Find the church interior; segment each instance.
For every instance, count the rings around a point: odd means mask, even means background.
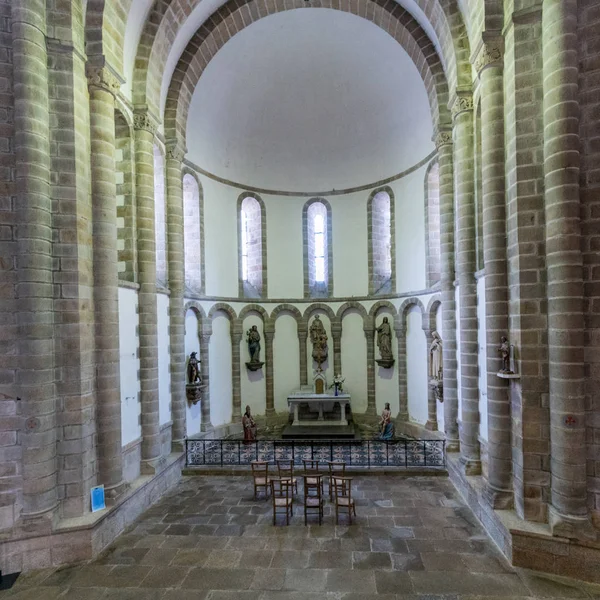
[[[527,597],[600,597],[600,358],[600,3],[596,0],[0,0],[0,295],[0,586],[7,598],[316,599]],[[306,527],[307,467],[290,526],[272,516],[271,497],[252,498],[251,468],[289,458],[297,470],[316,454],[347,461],[354,501],[347,499],[349,523],[338,525],[338,489],[330,470],[328,488],[319,482],[319,520]]]

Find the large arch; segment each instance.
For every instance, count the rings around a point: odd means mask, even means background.
[[[232,0],[214,14],[196,33],[181,56],[170,84],[164,115],[165,137],[170,140],[177,140],[185,146],[188,111],[195,88],[205,68],[227,40],[253,22],[274,13],[299,8],[304,0],[293,0],[293,4],[281,0],[273,0],[274,4],[267,5],[257,0]],[[423,30],[409,13],[390,0],[361,0],[357,3],[350,0],[321,0],[321,7],[335,9],[355,14],[373,22],[387,32],[402,45],[420,73],[428,94],[434,127],[451,123],[448,107],[449,96],[448,86],[440,59],[433,44]]]

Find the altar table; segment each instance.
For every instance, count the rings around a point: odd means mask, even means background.
[[[292,426],[347,426],[346,409],[350,405],[350,394],[340,394],[336,396],[332,394],[316,394],[302,391],[290,394],[287,399],[289,408],[293,410],[294,418]],[[316,420],[301,420],[299,417],[299,406],[304,403],[308,404],[311,410],[318,411],[318,416]],[[327,419],[325,414],[332,412],[335,402],[340,403],[341,413],[340,419]]]

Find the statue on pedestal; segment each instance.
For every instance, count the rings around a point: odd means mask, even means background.
[[[190,405],[195,405],[201,400],[203,387],[200,371],[200,362],[197,358],[197,352],[191,352],[187,364],[187,373],[186,396]]]
[[[510,345],[507,337],[503,336],[501,339],[501,344],[498,348],[498,352],[501,354],[502,362],[502,367],[499,373],[508,374],[512,374],[513,372],[510,367]]]
[[[394,432],[394,428],[392,423],[391,412],[389,403],[385,403],[384,409],[382,412],[379,425],[380,429],[379,439],[384,440],[388,440],[393,438]]]
[[[382,324],[376,329],[377,333],[377,345],[380,352],[381,358],[376,360],[379,365],[385,368],[389,368],[395,363],[393,356],[391,346],[392,331],[387,316],[383,318]]]
[[[260,356],[261,344],[260,346],[261,337],[256,325],[254,325],[246,332],[249,353],[250,355],[250,361],[246,363],[247,368],[251,371],[259,370],[265,363],[260,361]]]
[[[249,405],[247,404],[245,412],[242,418],[242,422],[244,439],[244,443],[248,443],[252,441],[256,440],[257,430],[256,424],[251,414],[251,410]]]
[[[433,340],[429,348],[429,385],[433,390],[436,400],[443,402],[443,351],[442,340],[438,332],[434,331],[432,334]]]
[[[328,349],[327,342],[328,338],[323,324],[318,314],[317,314],[309,330],[311,342],[313,346],[312,355],[313,360],[318,364],[317,371],[322,371],[322,364],[327,360],[328,354]]]

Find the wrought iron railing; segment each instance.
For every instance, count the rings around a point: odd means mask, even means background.
[[[326,461],[345,461],[348,466],[373,468],[384,467],[415,468],[413,467],[445,468],[445,440],[260,440],[247,442],[243,440],[219,439],[185,439],[186,466],[225,466],[248,465],[255,460],[265,461],[275,465],[275,460],[291,460],[297,465],[302,466],[302,461],[308,459]]]

